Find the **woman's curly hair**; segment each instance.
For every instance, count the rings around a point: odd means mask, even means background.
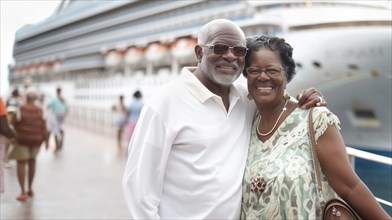
[[[295,67],[296,67],[294,59],[292,57],[292,53],[293,49],[283,38],[267,36],[261,36],[259,37],[248,37],[246,40],[248,51],[245,58],[245,65],[243,74],[246,78],[247,76],[246,68],[249,67],[253,53],[257,51],[261,48],[267,48],[273,51],[278,50],[283,67],[285,70],[286,76],[289,83],[296,73]]]

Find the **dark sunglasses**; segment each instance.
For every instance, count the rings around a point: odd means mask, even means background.
[[[237,46],[231,47],[225,44],[215,44],[213,45],[199,45],[201,46],[210,48],[208,49],[213,49],[213,52],[218,55],[223,55],[227,53],[229,49],[231,49],[233,54],[238,57],[245,57],[247,52],[248,48],[240,46]]]

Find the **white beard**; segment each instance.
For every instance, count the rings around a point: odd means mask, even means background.
[[[210,74],[208,71],[207,76],[208,78],[217,84],[224,86],[229,86],[233,84],[235,80],[239,77],[241,73],[239,73],[235,75],[230,75],[214,74]]]

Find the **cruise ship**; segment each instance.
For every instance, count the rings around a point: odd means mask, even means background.
[[[247,36],[262,35],[273,35],[284,37],[294,48],[294,56],[297,67],[297,75],[289,85],[289,90],[294,97],[299,90],[313,86],[322,92],[328,102],[328,108],[338,115],[342,123],[342,133],[347,145],[361,149],[380,151],[391,157],[391,87],[391,59],[392,26],[390,1],[375,1],[379,4],[372,4],[362,1],[259,1],[243,0],[217,1],[203,0],[169,1],[165,0],[148,1],[144,0],[104,1],[99,0],[85,1],[63,0],[52,15],[39,23],[22,27],[16,33],[13,53],[15,64],[10,67],[10,88],[34,85],[47,96],[54,94],[55,88],[61,86],[71,108],[71,112],[69,122],[99,130],[112,129],[113,120],[110,108],[118,99],[118,95],[124,95],[128,103],[135,90],[141,90],[146,99],[159,86],[177,77],[182,67],[195,65],[194,48],[199,27],[211,20],[218,18],[226,18],[238,23]],[[245,78],[240,78],[237,83],[245,83]]]

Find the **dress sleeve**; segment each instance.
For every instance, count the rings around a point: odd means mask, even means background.
[[[340,123],[339,118],[328,109],[325,107],[315,107],[313,113],[313,125],[315,133],[315,140],[317,141],[321,135],[325,134],[324,133],[330,125],[335,125],[340,131]]]
[[[122,185],[125,199],[132,219],[160,219],[158,211],[158,207],[161,201],[165,168],[170,151],[173,138],[169,129],[168,129],[164,119],[156,112],[147,106],[143,110],[137,124],[130,143],[128,147],[128,157],[126,167],[123,176]]]

